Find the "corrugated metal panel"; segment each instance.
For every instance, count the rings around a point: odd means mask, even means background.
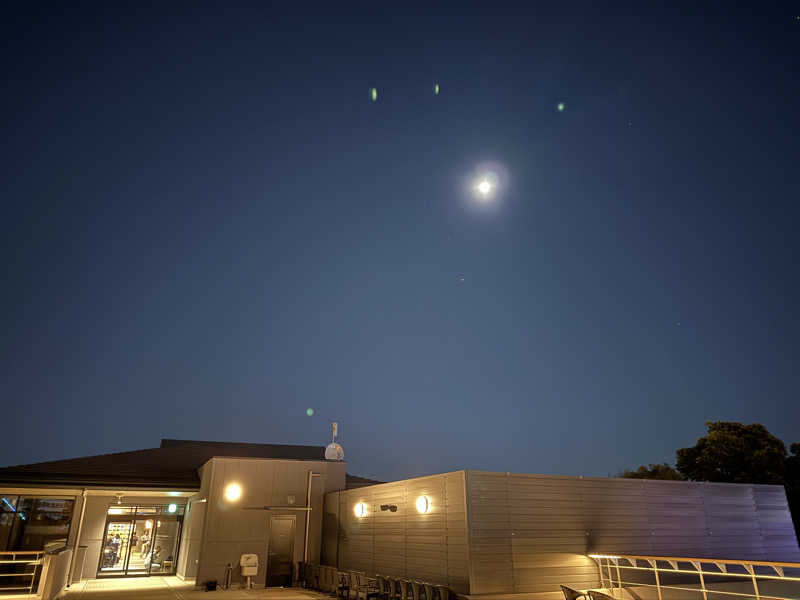
[[[335,535],[332,526],[325,526],[326,546],[332,536],[338,537],[339,568],[390,576],[411,578],[447,585],[456,592],[468,594],[469,576],[468,540],[464,494],[464,472],[451,473],[360,488],[336,493],[338,508],[338,531]],[[415,505],[417,498],[423,495],[429,497],[431,508],[430,513],[420,514]],[[367,505],[367,516],[360,518],[355,515],[354,508],[360,501]],[[396,511],[380,509],[381,505],[392,505],[398,507]]]
[[[535,594],[537,598],[557,597],[559,584],[585,588],[599,585],[597,566],[585,555],[590,552],[629,554],[664,555],[798,561],[800,556],[783,489],[777,486],[740,485],[621,479],[579,478],[466,471],[467,501],[469,508],[469,545],[472,570],[470,589],[472,594]]]

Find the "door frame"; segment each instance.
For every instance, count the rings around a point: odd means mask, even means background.
[[[128,515],[106,515],[95,578],[144,577],[151,576],[152,565],[146,570],[141,570],[130,573],[128,572],[129,560],[132,549],[130,538],[135,530],[135,522],[142,520],[153,520],[153,525],[151,536],[153,544],[157,534],[159,520],[173,519],[177,522],[178,528],[176,535],[176,546],[173,561],[173,570],[177,569],[181,538],[183,531],[183,521],[184,515],[162,515],[158,514],[137,515],[135,511]],[[105,542],[108,534],[108,527],[111,522],[124,523],[130,523],[131,529],[127,546],[128,546],[122,569],[118,571],[102,571],[101,567],[104,555]],[[157,573],[157,575],[164,575],[164,573]]]
[[[290,562],[292,566],[292,571],[290,574],[290,586],[292,582],[294,566],[294,548],[296,539],[297,523],[296,515],[288,514],[269,515],[269,523],[266,548],[265,588],[266,588],[269,580],[270,558],[270,547],[272,532],[272,520],[288,520],[292,522],[291,533],[291,549]]]
[[[135,515],[108,515],[107,513],[102,535],[98,563],[96,573],[96,577],[100,578],[113,577],[122,577],[127,576],[127,569],[129,557],[131,549],[131,539],[134,529]],[[116,571],[102,571],[102,566],[106,541],[108,534],[108,528],[111,523],[128,523],[130,526],[124,559],[120,557],[123,565],[122,569]]]

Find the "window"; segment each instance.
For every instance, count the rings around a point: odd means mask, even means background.
[[[11,496],[0,498],[0,550],[39,550],[66,545],[70,526],[74,503],[74,499],[67,499]]]

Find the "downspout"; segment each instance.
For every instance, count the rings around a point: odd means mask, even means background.
[[[307,486],[306,511],[305,528],[304,545],[303,562],[308,563],[308,552],[309,538],[311,514],[311,499],[312,483],[313,477],[318,477],[321,475],[310,470],[308,471]]]
[[[73,583],[73,571],[74,563],[81,536],[87,499],[87,489],[83,488],[82,492],[81,511],[71,557],[69,562],[67,588]]]

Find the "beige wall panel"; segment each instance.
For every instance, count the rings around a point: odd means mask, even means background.
[[[467,531],[463,481],[463,473],[459,472],[349,490],[338,494],[338,520],[331,509],[332,501],[327,503],[324,545],[327,549],[325,559],[337,554],[340,568],[394,576],[414,578],[447,585],[462,593],[466,593],[469,578],[468,571]],[[429,514],[420,514],[416,509],[416,500],[423,495],[427,496],[431,506]],[[355,504],[365,502],[369,513],[363,518],[356,517],[353,511]],[[396,505],[396,512],[379,510],[381,505]],[[338,541],[337,551],[333,551],[331,538],[335,535]],[[338,522],[338,530],[331,524]]]
[[[344,487],[345,464],[336,462],[222,458],[213,458],[203,472],[202,489],[207,490],[207,511],[196,579],[201,583],[209,579],[223,580],[227,562],[237,566],[242,553],[253,553],[259,556],[260,567],[256,581],[263,584],[266,577],[266,562],[270,520],[272,516],[290,515],[295,519],[294,562],[302,561],[305,538],[306,512],[287,507],[305,507],[309,471],[321,474],[312,480],[311,517],[309,529],[309,560],[318,559],[321,548],[323,498],[325,493]],[[224,499],[224,491],[227,485],[234,482],[242,486],[242,497],[234,504]],[[238,567],[234,569],[233,583],[243,582]],[[271,510],[258,509],[265,506],[277,507]],[[258,510],[245,510],[246,506]]]

